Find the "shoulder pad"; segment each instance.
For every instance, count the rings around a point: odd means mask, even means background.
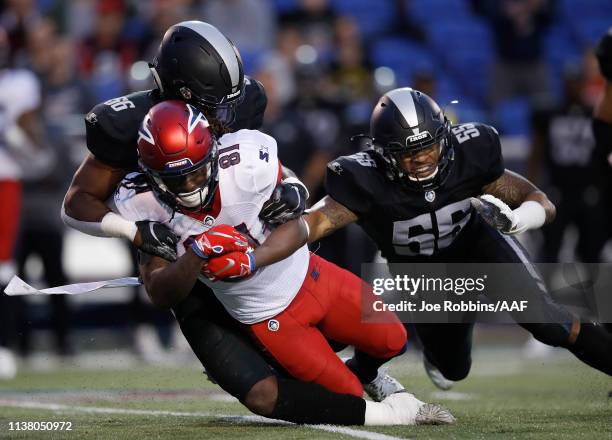
[[[233,130],[248,129],[259,129],[263,123],[263,117],[267,104],[267,97],[263,85],[258,81],[245,75],[245,92],[244,97],[236,109],[236,115],[231,127]]]
[[[159,98],[155,90],[150,90],[135,93],[112,99],[96,105],[85,117],[87,147],[96,158],[112,166],[127,169],[136,169],[137,163],[136,144],[138,129],[144,117],[150,108],[158,102]]]

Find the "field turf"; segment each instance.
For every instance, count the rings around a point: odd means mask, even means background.
[[[69,366],[48,371],[22,369],[15,380],[0,382],[0,438],[46,439],[63,438],[87,439],[130,438],[146,439],[169,438],[175,439],[218,438],[256,440],[330,438],[365,438],[375,440],[395,438],[426,439],[507,439],[612,439],[612,399],[607,395],[612,389],[612,380],[584,366],[567,354],[557,354],[551,359],[525,361],[518,350],[488,350],[476,351],[472,375],[449,392],[438,392],[425,376],[417,356],[410,354],[392,363],[391,372],[422,400],[437,401],[450,408],[459,421],[454,427],[309,427],[278,423],[250,415],[238,402],[207,381],[196,367],[168,368],[144,366],[126,369],[95,368],[77,369]],[[11,431],[9,423],[18,421],[66,421],[72,423],[72,431]]]

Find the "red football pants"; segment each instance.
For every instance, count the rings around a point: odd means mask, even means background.
[[[14,247],[17,237],[21,208],[21,184],[17,181],[0,181],[0,262],[10,261],[13,256]]]
[[[389,359],[398,354],[405,344],[407,337],[405,328],[393,312],[378,312],[388,314],[382,323],[362,323],[362,293],[366,296],[365,301],[371,302],[374,297],[369,286],[357,276],[311,253],[308,272],[299,292],[288,308],[273,318],[249,326],[250,333],[288,373],[298,380],[317,383],[334,392],[363,396],[363,387],[359,380],[342,361],[328,344],[326,337],[350,345],[376,358]]]

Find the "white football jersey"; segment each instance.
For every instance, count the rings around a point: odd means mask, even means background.
[[[24,69],[6,69],[0,71],[0,179],[5,180],[18,180],[21,176],[21,169],[8,150],[3,138],[7,129],[14,125],[22,114],[40,107],[41,97],[39,81],[32,72]]]
[[[173,214],[172,209],[161,203],[151,191],[139,191],[130,187],[129,180],[134,174],[128,176],[114,195],[114,207],[118,213],[130,220],[151,220],[164,223],[181,237],[177,252],[180,257],[186,250],[184,244],[189,237],[204,232],[215,225],[227,224],[235,227],[241,232],[249,235],[259,243],[263,243],[271,231],[258,216],[264,203],[269,199],[279,180],[280,172],[276,141],[271,137],[258,131],[245,129],[222,136],[219,140],[219,177],[220,209],[216,216],[208,215],[200,220],[178,212]],[[309,262],[309,248],[305,245],[289,257],[279,262],[256,270],[252,276],[242,280],[231,282],[212,282],[201,275],[200,280],[209,286],[231,315],[240,322],[250,324],[268,319],[283,311],[291,302],[299,290],[305,278]]]

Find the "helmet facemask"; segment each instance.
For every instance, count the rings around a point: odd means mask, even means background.
[[[213,144],[209,153],[206,157],[196,164],[178,172],[158,172],[147,167],[141,161],[140,166],[145,172],[157,196],[165,203],[174,209],[183,209],[193,211],[201,211],[211,203],[218,184],[218,156],[216,139]],[[190,183],[193,189],[186,189]]]
[[[374,143],[378,152],[382,155],[390,170],[390,174],[410,189],[422,192],[435,189],[443,184],[449,171],[449,165],[454,157],[450,136],[450,123],[445,119],[444,125],[439,128],[433,137],[429,136],[425,139],[412,142],[407,138],[405,143],[397,142],[389,142],[384,145],[377,145],[374,138]],[[437,159],[435,163],[416,163],[413,167],[414,173],[406,169],[404,165],[407,156],[411,157],[412,161],[432,149],[437,149]],[[426,174],[420,178],[419,174]]]

